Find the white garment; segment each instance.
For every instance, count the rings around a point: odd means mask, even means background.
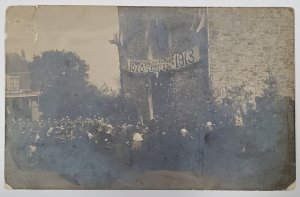
[[[188,132],[186,128],[182,128],[180,131],[180,133],[182,136],[186,136],[188,133]]]
[[[37,148],[37,147],[33,145],[29,145],[28,148],[29,157],[31,158],[33,153],[35,153]]]
[[[91,133],[87,132],[89,140],[90,139],[94,138],[93,137],[93,135]]]
[[[48,131],[47,132],[47,136],[51,136],[50,135],[52,132],[53,131],[53,127],[50,127]]]
[[[40,138],[39,134],[36,134],[35,139],[36,143]]]
[[[139,141],[137,142],[143,141],[142,135],[144,135],[137,132],[135,133],[134,133],[133,137],[133,141]]]

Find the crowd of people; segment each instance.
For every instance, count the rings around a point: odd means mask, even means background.
[[[120,155],[124,158],[124,154],[128,154],[126,161],[129,165],[141,162],[143,157],[147,155],[156,158],[163,155],[168,156],[170,152],[167,150],[171,147],[174,152],[182,152],[182,155],[187,155],[186,151],[197,151],[199,148],[199,138],[203,137],[204,142],[209,144],[209,135],[201,136],[201,132],[192,130],[188,127],[183,126],[176,128],[176,131],[170,130],[166,131],[159,128],[159,121],[154,119],[147,124],[138,124],[116,123],[100,117],[95,116],[91,118],[85,117],[79,117],[73,120],[67,116],[59,119],[49,119],[37,121],[18,119],[19,120],[11,119],[7,126],[8,135],[13,136],[16,140],[17,145],[22,151],[26,151],[26,157],[30,163],[38,163],[35,158],[37,157],[42,158],[46,149],[49,151],[55,147],[70,147],[76,144],[82,146],[91,148],[96,147],[99,153],[111,150],[111,155]],[[203,130],[208,134],[213,130],[213,123],[208,122],[203,126]],[[164,158],[160,159],[165,163]],[[128,151],[124,153],[124,148]],[[178,157],[176,153],[173,157]]]
[[[153,133],[159,133],[158,123],[152,122],[148,125],[136,124],[137,125],[122,123],[124,124],[112,124],[106,119],[98,117],[90,118],[85,118],[79,117],[75,119],[71,119],[67,116],[59,119],[50,119],[45,120],[35,121],[20,119],[16,120],[12,119],[11,123],[8,124],[9,131],[29,136],[31,139],[37,143],[44,140],[52,138],[56,140],[56,142],[65,142],[82,138],[86,138],[89,142],[98,143],[102,140],[104,142],[112,141],[114,138],[118,138],[120,140],[125,140],[130,141],[129,135],[133,140],[136,133],[144,134]],[[178,133],[184,137],[188,134],[188,130],[184,127],[179,129]],[[212,123],[208,122],[204,127],[212,131]],[[166,132],[161,132],[162,135],[166,134]]]
[[[29,140],[33,144],[39,144],[43,142],[51,141],[55,143],[63,143],[76,140],[81,139],[87,140],[89,143],[93,143],[97,144],[102,142],[105,143],[110,143],[117,138],[122,141],[129,141],[129,135],[135,131],[139,130],[144,133],[149,131],[148,127],[142,127],[141,125],[123,124],[118,124],[113,126],[109,121],[102,118],[97,117],[89,118],[85,118],[79,117],[75,119],[71,119],[67,116],[59,119],[49,119],[45,120],[35,121],[20,119],[16,120],[12,119],[11,123],[8,124],[8,128],[9,132],[16,134],[27,136]]]

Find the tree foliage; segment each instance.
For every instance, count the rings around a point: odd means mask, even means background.
[[[49,117],[76,116],[90,114],[95,106],[97,98],[97,88],[91,85],[87,82],[88,76],[88,66],[76,53],[63,51],[47,51],[38,56],[34,57],[32,62],[29,63],[29,67],[31,71],[32,89],[41,92],[40,101],[40,108],[45,118]]]

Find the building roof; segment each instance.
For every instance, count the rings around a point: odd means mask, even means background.
[[[28,65],[28,63],[25,58],[24,58],[16,53],[7,53],[6,56],[6,60],[5,64],[6,68],[6,71],[5,71],[7,74],[12,73],[29,72]]]

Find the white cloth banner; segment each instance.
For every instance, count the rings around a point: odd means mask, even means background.
[[[200,56],[198,48],[198,46],[196,46],[184,52],[180,53],[174,54],[170,57],[168,57],[160,59],[140,60],[132,60],[128,59],[127,61],[128,61],[127,71],[135,73],[148,73],[152,72],[154,73],[162,71],[175,70],[180,69],[193,64],[200,61]]]

